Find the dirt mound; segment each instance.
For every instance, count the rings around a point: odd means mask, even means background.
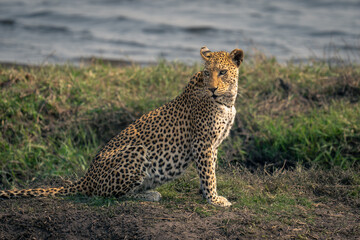
[[[178,211],[164,208],[160,205],[156,203],[123,202],[116,206],[104,207],[93,207],[64,200],[40,198],[42,199],[23,199],[5,200],[1,202],[0,225],[0,239],[100,239],[196,239],[200,238],[207,239],[218,239],[224,237],[224,233],[221,229],[221,224],[223,219],[230,219],[241,218],[244,222],[248,221],[246,215],[238,216],[234,213],[230,212],[221,212],[208,218],[202,218],[198,215],[188,211]]]

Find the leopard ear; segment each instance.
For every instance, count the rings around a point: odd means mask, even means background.
[[[203,46],[200,50],[200,54],[205,61],[208,61],[210,59],[210,55],[211,51],[205,46]]]
[[[238,68],[243,61],[244,53],[243,55],[243,50],[239,49],[234,49],[230,54],[230,58],[234,64],[235,64]]]

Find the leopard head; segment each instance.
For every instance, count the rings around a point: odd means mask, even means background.
[[[228,105],[232,103],[233,106],[237,93],[238,89],[238,80],[239,68],[243,60],[244,55],[242,49],[235,49],[230,53],[222,51],[216,52],[212,52],[206,47],[201,47],[200,54],[204,61],[204,70],[202,71],[203,87],[203,93],[205,96],[218,103]]]

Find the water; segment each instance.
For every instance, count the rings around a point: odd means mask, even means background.
[[[150,62],[162,58],[191,62],[199,60],[199,48],[205,44],[211,50],[230,50],[239,47],[250,53],[256,48],[270,56],[274,56],[281,62],[291,59],[306,59],[310,57],[326,58],[337,56],[348,59],[358,61],[360,49],[360,0],[305,0],[299,1],[271,0],[251,0],[245,1],[227,0],[223,1],[213,0],[181,0],[62,0],[0,0],[0,62],[11,62],[37,64],[48,62],[52,63],[77,62],[83,58],[96,57],[110,59],[119,59],[142,62]]]

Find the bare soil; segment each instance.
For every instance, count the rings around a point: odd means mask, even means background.
[[[306,216],[294,216],[295,220],[279,211],[280,220],[270,220],[262,221],[262,217],[245,208],[216,209],[209,215],[196,211],[196,205],[162,202],[157,203],[130,201],[115,202],[109,206],[95,206],[65,198],[29,198],[23,199],[0,200],[0,239],[272,239],[360,239],[360,210],[354,206],[347,206],[339,202],[320,203],[315,205],[310,219]]]

